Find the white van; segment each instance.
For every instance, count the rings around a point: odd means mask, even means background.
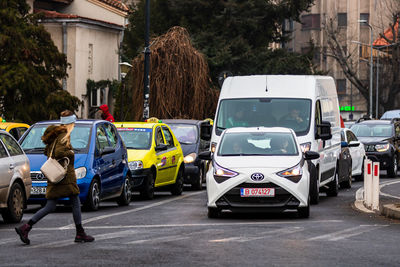
[[[310,169],[311,176],[310,183],[310,200],[312,204],[318,203],[320,189],[325,190],[328,196],[338,196],[338,186],[337,163],[341,148],[340,129],[340,118],[338,101],[335,83],[332,77],[325,76],[287,75],[255,75],[253,76],[239,76],[229,77],[225,80],[220,93],[211,139],[211,150],[214,150],[224,129],[234,127],[252,127],[257,126],[276,127],[286,127],[294,130],[303,151],[313,150],[320,153],[320,158],[312,162]]]

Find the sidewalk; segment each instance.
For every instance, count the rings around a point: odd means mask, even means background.
[[[394,179],[390,181],[386,181],[380,184],[380,194],[379,205],[380,207],[378,213],[386,217],[400,220],[400,179]],[[356,200],[354,206],[361,211],[368,213],[374,213],[374,212],[366,208],[363,203],[363,188],[360,188],[356,194]]]

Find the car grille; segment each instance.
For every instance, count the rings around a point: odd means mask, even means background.
[[[298,205],[299,201],[293,197],[290,193],[281,187],[273,183],[243,183],[233,188],[226,193],[216,202],[217,206],[219,204],[227,203],[233,207],[238,206],[245,205],[258,206],[256,205],[264,206],[279,207],[287,205]],[[275,197],[241,197],[240,192],[240,188],[275,188]]]
[[[374,152],[375,150],[375,145],[365,145],[365,151],[368,152]]]
[[[47,181],[46,177],[44,175],[41,171],[31,171],[30,176],[31,176],[31,180],[34,181],[42,182],[43,181]]]

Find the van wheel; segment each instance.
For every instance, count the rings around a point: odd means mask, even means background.
[[[305,207],[298,207],[298,214],[300,218],[309,218],[310,214],[310,195],[308,198],[308,205]]]
[[[172,185],[171,192],[172,195],[181,195],[183,191],[183,173],[182,169],[179,169],[176,179],[176,180],[175,184]]]
[[[196,177],[196,181],[194,181],[191,185],[192,189],[197,190],[202,190],[203,176],[203,169],[200,165],[198,177]]]
[[[387,171],[388,176],[394,178],[397,176],[398,163],[397,162],[397,157],[398,156],[394,155],[392,164],[391,164],[389,169]]]
[[[131,188],[131,184],[130,177],[127,175],[124,180],[123,188],[122,192],[120,196],[117,200],[117,204],[120,206],[126,206],[130,204],[132,193]]]
[[[335,172],[334,179],[334,180],[328,183],[328,188],[326,192],[327,196],[331,197],[335,197],[338,196],[339,185],[338,180],[338,172],[337,167]]]
[[[155,178],[153,172],[150,172],[146,178],[145,179],[143,187],[140,191],[140,195],[144,198],[150,200],[154,198],[154,197]]]
[[[11,188],[7,203],[7,207],[6,209],[2,211],[2,216],[5,222],[8,223],[15,223],[20,222],[23,216],[24,205],[25,199],[23,191],[21,185],[17,183],[14,183]]]
[[[208,207],[208,218],[218,218],[220,215],[220,210],[217,208],[212,207]]]
[[[318,204],[319,202],[319,188],[318,173],[316,167],[310,161],[310,204]]]
[[[100,201],[100,187],[99,183],[97,179],[93,179],[93,180],[90,186],[89,191],[86,202],[84,204],[85,209],[88,210],[92,211],[96,211],[99,209]]]

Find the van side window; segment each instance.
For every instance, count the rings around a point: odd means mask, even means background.
[[[320,133],[321,135],[320,128],[317,126],[320,125],[322,121],[321,106],[320,100],[317,100],[316,104],[315,113],[315,133],[319,135]]]

